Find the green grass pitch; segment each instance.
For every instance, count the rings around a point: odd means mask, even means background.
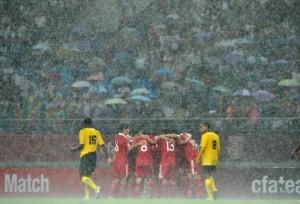
[[[48,199],[40,198],[42,199],[30,198],[17,198],[19,199],[13,198],[0,198],[0,204],[200,204],[205,203],[220,204],[296,204],[300,204],[300,202],[296,200],[247,200],[235,199],[237,200],[231,199],[233,200],[226,199],[222,200],[222,199],[214,201],[210,201],[194,199],[98,199],[100,200],[91,199],[87,201],[83,201],[82,199]]]

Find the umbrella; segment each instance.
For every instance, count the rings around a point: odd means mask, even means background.
[[[217,91],[224,93],[226,93],[230,95],[233,95],[233,93],[231,89],[227,87],[225,87],[221,85],[220,86],[216,86],[212,88],[212,90]]]
[[[126,52],[120,52],[122,53],[117,53],[115,57],[113,59],[113,65],[118,67],[125,68],[129,67],[133,67],[135,59],[134,58],[132,55]]]
[[[225,41],[221,41],[215,44],[214,46],[217,48],[225,48],[234,47],[235,45],[235,41],[233,40],[229,40]]]
[[[247,58],[247,59],[248,64],[255,65],[253,64],[263,65],[267,65],[268,63],[268,59],[264,57],[250,56],[252,57]]]
[[[144,88],[139,88],[135,89],[129,94],[133,96],[134,95],[147,95],[151,93],[148,89]]]
[[[285,60],[281,59],[277,59],[279,60],[272,61],[271,65],[288,65],[292,62]]]
[[[231,64],[241,63],[245,63],[245,59],[243,55],[239,54],[229,54],[225,56],[226,63],[227,62]]]
[[[104,86],[100,85],[95,85],[97,86],[93,86],[90,90],[90,92],[95,93],[106,93],[107,91],[107,90]]]
[[[70,86],[74,88],[79,88],[90,87],[93,85],[87,81],[77,81],[75,82]]]
[[[120,77],[116,77],[111,80],[111,83],[114,84],[125,84],[123,83],[128,84],[132,83],[132,81],[129,77],[123,76],[118,76]]]
[[[205,62],[211,67],[217,66],[222,64],[222,62],[218,57],[212,56],[211,57],[207,57],[204,59],[204,63]]]
[[[52,50],[50,46],[49,47],[48,43],[39,43],[35,45],[32,47],[34,50],[39,50],[43,52],[50,51]]]
[[[97,81],[103,81],[104,79],[103,73],[101,72],[97,73],[96,73],[92,75],[91,75],[87,78],[88,80]]]
[[[132,96],[128,99],[130,100],[141,101],[148,102],[152,102],[150,101],[152,100],[147,97],[140,95],[134,95],[135,96]]]
[[[235,92],[234,91],[234,96],[251,96],[251,94],[249,90],[245,89],[240,89],[242,90],[239,90]]]
[[[256,92],[252,93],[252,95],[255,99],[259,101],[266,102],[271,100],[275,98],[275,97],[276,96],[271,93],[267,91],[263,90],[257,90],[259,91],[254,91]]]
[[[66,44],[61,47],[55,50],[54,54],[57,59],[65,59],[63,58],[70,59],[76,61],[84,60],[85,57],[83,52],[76,48],[75,48],[70,47],[66,45]]]
[[[178,84],[173,82],[167,82],[163,83],[160,87],[160,89],[165,90],[163,91],[172,90],[180,90],[182,88],[181,85]]]
[[[278,38],[269,38],[265,40],[265,42],[268,46],[273,47],[279,47],[285,44],[286,43],[284,39]]]
[[[156,70],[155,73],[155,74],[159,76],[164,75],[174,75],[175,73],[175,71],[169,68],[160,68]]]
[[[300,85],[300,81],[298,81],[294,79],[284,79],[282,80],[277,84],[281,86],[294,87],[299,87]]]
[[[128,103],[124,100],[120,98],[111,98],[113,99],[109,99],[105,101],[105,104],[108,105],[117,105],[122,104],[126,104]]]
[[[137,41],[139,38],[140,37],[139,34],[138,30],[135,28],[124,27],[119,33],[121,39],[126,40],[132,40]]]
[[[202,91],[206,91],[207,87],[203,82],[199,80],[193,79],[187,77],[186,79],[185,77],[185,84],[190,86],[195,89]]]
[[[7,57],[3,56],[0,56],[0,62],[1,62],[5,63],[10,61]]]
[[[263,78],[265,79],[261,79],[259,82],[259,86],[260,85],[265,87],[266,85],[266,87],[275,86],[278,84],[277,80],[269,78]]]
[[[293,44],[300,45],[300,36],[291,36],[287,38],[287,42],[290,44]]]

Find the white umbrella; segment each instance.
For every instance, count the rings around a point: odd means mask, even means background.
[[[71,86],[71,87],[76,88],[81,88],[88,87],[88,88],[92,86],[92,84],[87,81],[78,81],[74,82]]]
[[[239,90],[235,92],[234,91],[234,96],[251,96],[251,94],[249,90],[245,89],[240,89],[242,90]]]
[[[133,96],[134,95],[147,95],[151,93],[148,89],[144,88],[139,88],[135,89],[129,94]]]

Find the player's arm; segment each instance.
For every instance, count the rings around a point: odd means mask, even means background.
[[[202,137],[200,145],[200,150],[198,155],[196,159],[197,163],[200,163],[200,161],[203,155],[206,148],[206,138],[204,137]]]
[[[187,137],[183,140],[181,140],[179,144],[182,145],[186,144],[191,140],[192,136],[193,135],[187,134],[186,133]],[[180,135],[179,134],[179,136],[180,136]]]
[[[162,140],[163,140],[169,141],[173,143],[176,141],[174,139],[165,135],[161,135],[158,137]]]
[[[79,151],[84,148],[84,134],[81,130],[79,133],[79,145],[75,147],[70,148],[71,151],[76,152],[74,151]]]
[[[144,141],[139,141],[141,142],[135,143],[132,145],[127,149],[127,153],[131,151],[141,145],[143,145]]]
[[[156,141],[151,138],[149,137],[151,136],[144,136],[143,138],[146,140],[151,144],[156,144]]]
[[[196,160],[199,161],[200,161],[202,157],[205,150],[205,147],[204,146],[200,146],[200,150]]]
[[[106,144],[103,144],[100,146],[102,150],[106,156],[108,162],[111,163],[112,161],[111,157],[110,157],[107,149],[105,145]]]
[[[162,135],[170,138],[179,139],[182,137],[180,135],[176,134],[164,134],[166,135]]]
[[[298,152],[299,152],[300,148],[300,142],[296,147],[291,153],[291,157],[293,160]]]
[[[78,146],[70,148],[70,149],[72,152],[79,151],[82,149],[83,149],[84,145],[85,144],[79,144]]]

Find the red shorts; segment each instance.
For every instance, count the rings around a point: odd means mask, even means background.
[[[153,170],[152,165],[137,165],[135,168],[136,177],[141,178],[152,178],[153,176]]]
[[[200,173],[200,167],[201,166],[197,165],[196,160],[189,160],[188,163],[189,163],[188,167],[189,173],[192,173],[192,175],[199,175]]]
[[[159,178],[162,179],[173,179],[171,180],[175,179],[175,163],[161,163],[160,165],[160,169]]]
[[[113,170],[114,178],[116,179],[120,179],[127,178],[128,174],[128,165],[126,164],[118,163],[114,163],[113,166]]]

